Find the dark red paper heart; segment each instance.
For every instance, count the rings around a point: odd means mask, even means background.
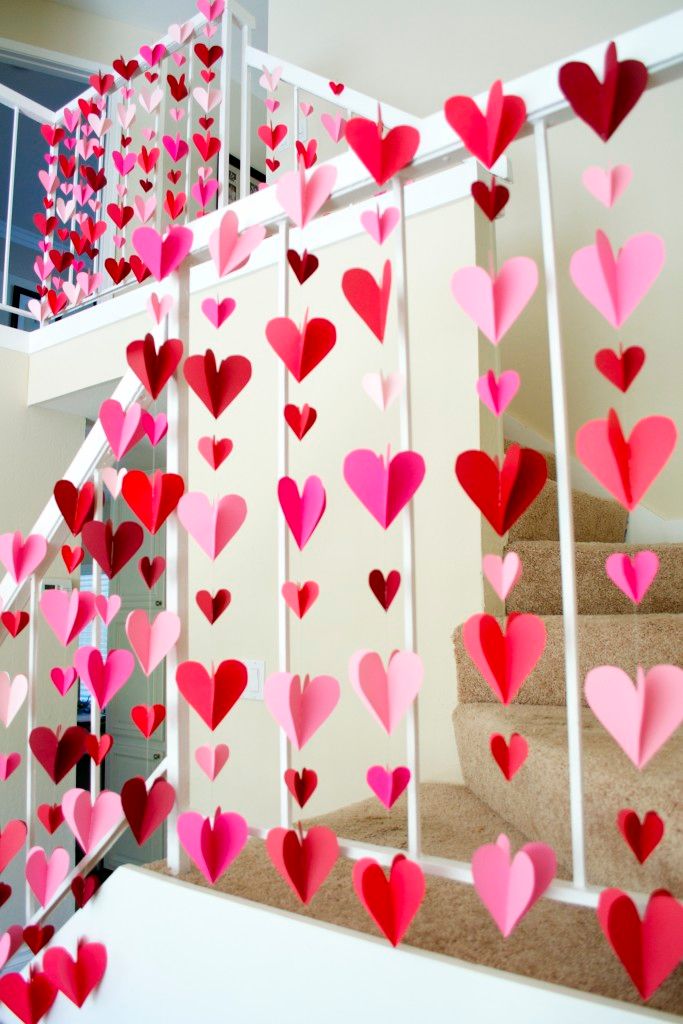
[[[166,564],[165,559],[161,556],[155,556],[152,560],[147,556],[143,556],[139,561],[138,566],[139,572],[147,587],[151,590],[164,572]]]
[[[602,375],[620,391],[626,393],[644,365],[646,357],[644,349],[639,346],[630,346],[624,350],[620,347],[619,353],[607,348],[599,350],[595,355],[595,366]]]
[[[634,107],[647,86],[648,72],[644,64],[636,60],[618,61],[616,44],[610,41],[605,54],[603,81],[599,80],[590,66],[582,62],[570,62],[561,67],[559,73],[559,85],[576,115],[589,125],[603,141],[607,141]]]
[[[642,822],[635,811],[631,809],[621,809],[617,817],[617,826],[624,839],[640,864],[644,863],[660,843],[664,835],[665,828],[664,823],[656,811],[650,810],[644,816]]]
[[[29,622],[30,618],[29,613],[25,611],[13,612],[7,611],[0,614],[0,620],[7,631],[14,638],[19,635]]]
[[[74,897],[75,905],[75,909],[81,909],[92,897],[99,887],[100,881],[96,875],[92,874],[85,878],[81,875],[75,876],[71,883],[71,890]]]
[[[196,593],[195,599],[198,606],[210,624],[215,623],[218,619],[229,606],[231,599],[230,591],[226,589],[222,588],[212,595],[208,590],[201,590]]]
[[[121,800],[123,811],[132,833],[139,845],[145,843],[170,814],[175,802],[175,790],[167,780],[160,778],[156,780],[148,792],[144,778],[138,776],[127,780],[121,790]]]
[[[84,545],[109,579],[113,579],[142,546],[144,535],[143,529],[138,523],[131,521],[121,522],[115,531],[111,519],[102,522],[94,521],[85,524],[82,533]]]
[[[284,774],[284,780],[287,787],[300,808],[303,808],[316,790],[318,783],[318,778],[317,773],[313,770],[303,768],[300,772],[293,769],[286,770]]]
[[[39,926],[41,925],[29,925],[23,929],[23,941],[36,956],[51,939],[54,934],[55,928],[51,925]]]
[[[155,400],[159,396],[177,368],[183,355],[183,342],[178,339],[169,339],[162,343],[158,351],[152,333],[147,333],[143,339],[136,340],[127,345],[126,356],[128,364],[138,378],[149,395]]]
[[[295,249],[289,249],[287,253],[288,262],[298,281],[302,285],[314,274],[319,265],[319,260],[314,254],[310,253],[305,249],[301,255]]]
[[[384,574],[378,569],[373,569],[370,573],[368,579],[369,585],[372,592],[383,609],[387,611],[391,605],[400,587],[401,577],[400,573],[396,570],[391,570],[385,578]]]
[[[59,729],[55,732],[46,726],[40,726],[33,729],[29,737],[29,746],[34,756],[54,783],[59,783],[72,769],[86,752],[86,743],[89,733],[80,726],[70,726],[61,735]]]
[[[497,217],[507,204],[510,194],[507,187],[497,184],[493,178],[488,186],[482,181],[474,181],[471,186],[471,193],[475,201],[488,220],[492,221]]]
[[[189,356],[185,361],[183,369],[185,378],[189,386],[204,404],[216,420],[240,393],[250,380],[252,371],[251,362],[241,355],[227,356],[217,367],[215,353],[210,348],[202,355]]]

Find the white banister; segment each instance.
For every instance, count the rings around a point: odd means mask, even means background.
[[[241,92],[240,99],[241,109],[240,132],[240,199],[248,198],[250,194],[251,146],[251,92],[250,67],[248,60],[250,33],[250,25],[244,24],[241,28]]]
[[[42,576],[37,571],[30,576],[29,589],[28,658],[27,667],[28,691],[26,726],[26,812],[27,836],[27,850],[35,846],[36,820],[35,814],[36,774],[36,763],[30,749],[28,740],[39,719],[38,638],[39,624],[38,620],[39,598]],[[29,919],[33,911],[33,895],[30,886],[26,884],[24,893],[26,918]]]
[[[221,148],[218,163],[218,171],[219,191],[217,197],[217,208],[223,205],[227,205],[229,200],[229,174],[231,107],[232,61],[232,32],[233,16],[230,7],[226,4],[221,21],[221,45],[223,49],[220,76],[221,103],[219,121],[219,135],[221,142]]]
[[[20,93],[0,83],[0,105],[16,109],[22,114],[39,124],[46,123],[52,123],[56,117],[56,112],[34,101]]]
[[[10,146],[10,161],[8,181],[7,208],[5,230],[5,237],[1,300],[3,304],[7,304],[8,300],[9,265],[10,261],[13,214],[14,191],[16,170],[19,112],[19,108],[15,106],[13,112],[11,141]]]

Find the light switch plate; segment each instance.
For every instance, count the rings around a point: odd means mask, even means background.
[[[248,679],[246,688],[242,696],[246,699],[255,700],[264,700],[265,661],[261,660],[245,659],[244,663],[248,671]]]

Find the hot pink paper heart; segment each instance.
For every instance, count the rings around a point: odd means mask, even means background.
[[[607,575],[618,588],[636,605],[640,604],[656,576],[659,568],[659,559],[656,553],[649,551],[641,551],[633,555],[615,553],[606,559],[605,568]]]
[[[218,229],[209,236],[209,250],[218,274],[222,277],[245,265],[252,254],[265,237],[266,230],[264,226],[258,225],[246,229],[240,232],[236,214],[229,209],[223,216]]]
[[[70,592],[59,590],[46,590],[41,595],[39,604],[43,616],[59,641],[64,646],[68,646],[79,634],[83,629],[87,627],[96,615],[95,595],[89,592],[83,592],[75,589]]]
[[[366,449],[351,451],[345,458],[343,470],[345,480],[355,495],[383,528],[387,529],[414,495],[421,484],[425,474],[425,463],[421,455],[412,451],[399,452],[392,459],[388,450],[385,457]]]
[[[315,475],[306,479],[300,495],[296,481],[289,477],[282,477],[278,484],[278,499],[286,521],[300,550],[302,550],[312,535],[324,513],[326,505],[326,494],[321,479]]]
[[[509,552],[503,557],[491,554],[484,556],[483,561],[483,568],[484,574],[495,592],[501,600],[505,601],[508,595],[521,577],[523,569],[521,560],[515,552]]]
[[[368,709],[387,733],[391,734],[402,719],[419,692],[423,677],[423,665],[420,656],[410,651],[394,651],[390,656],[386,670],[379,653],[362,650],[352,655],[349,664],[349,675],[352,686]]]
[[[28,693],[28,678],[24,675],[17,675],[12,679],[7,671],[0,671],[0,721],[6,728],[10,725],[23,705]]]
[[[104,709],[117,692],[127,683],[135,668],[135,660],[132,653],[125,649],[112,649],[107,652],[106,660],[103,659],[99,649],[91,646],[77,648],[74,658],[75,667],[82,682],[95,699],[100,709]]]
[[[226,495],[212,503],[206,495],[200,492],[188,492],[181,498],[177,508],[178,517],[181,523],[211,560],[215,560],[238,531],[245,520],[247,512],[246,502],[239,495]]]
[[[70,863],[70,856],[66,849],[59,847],[55,848],[48,858],[44,849],[38,846],[34,846],[28,851],[25,869],[25,875],[27,882],[39,904],[43,907],[48,903],[68,874]]]
[[[362,379],[362,385],[364,390],[378,408],[382,411],[386,411],[390,406],[400,395],[403,389],[404,380],[402,373],[394,372],[385,377],[382,373],[367,373]]]
[[[538,282],[538,271],[534,261],[526,257],[516,257],[506,261],[497,274],[492,276],[482,268],[475,266],[465,267],[455,272],[451,280],[451,290],[458,304],[492,343],[496,346],[521,314],[536,290]]]
[[[336,181],[337,171],[335,167],[330,165],[322,165],[313,171],[308,180],[303,167],[280,176],[275,186],[277,200],[296,226],[303,227],[312,220],[329,197]]]
[[[139,403],[134,402],[125,410],[116,399],[108,399],[103,402],[100,408],[99,419],[108,442],[116,459],[119,460],[139,442],[145,434],[142,425],[142,408]]]
[[[518,392],[521,381],[519,374],[513,370],[504,371],[498,377],[490,370],[477,380],[476,387],[479,397],[495,416],[500,416],[507,408]]]
[[[100,476],[103,483],[107,488],[111,494],[112,498],[117,499],[121,493],[123,479],[128,470],[125,467],[117,470],[113,467],[106,467],[100,471]]]
[[[635,685],[627,673],[614,666],[604,666],[593,669],[586,676],[584,691],[587,702],[596,717],[638,769],[642,770],[680,725],[683,720],[683,669],[670,665],[656,665],[646,672],[638,666]]]
[[[408,767],[400,766],[392,770],[379,765],[369,767],[366,777],[368,785],[383,805],[390,809],[409,784],[411,773]]]
[[[606,169],[596,166],[590,166],[584,171],[581,179],[588,192],[607,208],[611,208],[625,191],[632,179],[633,172],[629,165],[619,165]]]
[[[185,812],[179,815],[177,823],[178,836],[182,845],[192,860],[208,881],[213,884],[225,873],[232,862],[241,852],[247,842],[248,828],[245,819],[236,813],[223,813],[218,807],[213,818],[204,818],[196,812]]]
[[[391,234],[400,220],[400,214],[398,208],[394,207],[389,207],[380,214],[379,210],[367,210],[362,213],[360,219],[362,225],[365,230],[373,239],[377,244],[382,245]]]
[[[47,553],[48,544],[45,538],[37,534],[28,535],[25,539],[20,531],[0,534],[0,561],[6,570],[18,585],[22,584],[42,563]]]
[[[227,297],[218,302],[216,299],[210,298],[204,299],[201,305],[201,310],[212,325],[217,329],[227,320],[236,308],[236,302],[233,298]]]
[[[21,755],[17,752],[12,752],[8,754],[0,754],[0,782],[4,782],[8,780],[20,765],[21,761]]]
[[[165,436],[168,430],[168,421],[165,413],[159,413],[155,416],[146,410],[143,410],[141,418],[141,425],[144,433],[148,438],[153,448],[156,447]]]
[[[556,856],[552,847],[542,843],[526,843],[511,860],[510,840],[502,833],[496,843],[487,844],[476,850],[472,859],[472,871],[474,887],[503,936],[507,938],[521,920],[547,889],[555,876],[557,868]]]
[[[620,328],[646,295],[662,269],[665,258],[664,243],[660,236],[650,233],[644,233],[632,236],[619,250],[615,258],[609,239],[603,232],[597,230],[595,245],[584,247],[573,254],[570,263],[570,274],[575,285],[580,292],[605,318],[616,329]]]
[[[323,675],[311,678],[307,674],[302,681],[299,675],[283,672],[270,675],[265,681],[264,696],[266,706],[273,717],[284,731],[296,749],[301,750],[327,719],[338,703],[340,694],[339,682],[333,677]]]
[[[57,690],[62,697],[69,691],[76,681],[78,677],[76,670],[72,666],[65,668],[55,666],[50,671],[50,679]]]
[[[82,789],[74,788],[65,792],[61,802],[64,818],[67,824],[86,856],[94,849],[123,818],[120,794],[104,789],[92,804],[90,793]]]
[[[206,745],[198,747],[195,751],[195,760],[208,779],[213,782],[222,770],[229,758],[229,747],[225,744],[218,744],[214,746]]]
[[[161,281],[178,268],[188,254],[192,245],[193,233],[191,229],[183,226],[170,226],[163,237],[153,227],[140,227],[135,229],[132,234],[132,244],[138,254],[157,281]]]
[[[107,598],[104,594],[96,595],[95,602],[96,611],[102,620],[105,626],[109,626],[120,609],[121,605],[121,596],[114,594]]]
[[[149,677],[177,643],[181,629],[180,617],[171,611],[160,611],[152,623],[145,609],[137,609],[129,613],[125,627],[127,638],[144,674]]]

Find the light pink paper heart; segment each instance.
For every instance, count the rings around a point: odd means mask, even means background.
[[[103,660],[100,650],[90,645],[77,648],[74,658],[75,667],[81,680],[96,701],[99,708],[104,709],[110,701],[128,681],[135,668],[135,660],[132,653],[125,649],[112,649],[107,652],[106,660]]]
[[[248,827],[246,821],[239,814],[222,812],[218,807],[213,819],[205,818],[195,812],[185,812],[179,815],[177,823],[178,836],[183,847],[198,868],[211,884],[215,883],[225,872],[244,847],[248,837]]]
[[[104,789],[92,804],[90,792],[75,788],[66,792],[62,798],[61,804],[66,823],[86,856],[94,849],[123,818],[120,794]]]
[[[209,250],[218,274],[222,277],[245,265],[252,254],[265,237],[266,230],[264,226],[258,225],[246,229],[240,232],[236,214],[229,209],[223,216],[218,229],[209,236]]]
[[[410,651],[394,651],[390,656],[386,670],[379,653],[361,650],[351,656],[349,664],[349,675],[352,686],[367,708],[387,733],[391,734],[401,721],[420,690],[423,677],[423,665],[419,655]]]
[[[69,871],[70,863],[70,856],[66,849],[59,847],[55,848],[48,858],[44,849],[38,846],[34,846],[28,851],[25,868],[25,874],[26,880],[40,906],[45,907],[66,877]]]
[[[367,373],[362,379],[362,386],[367,395],[381,411],[386,411],[400,395],[403,389],[404,383],[403,375],[397,371],[385,376],[380,373]]]
[[[398,208],[394,207],[389,207],[380,214],[379,209],[373,210],[367,210],[362,213],[360,219],[362,225],[365,230],[373,239],[377,244],[382,245],[391,234],[400,220],[400,214]]]
[[[649,551],[641,551],[633,555],[617,553],[611,555],[606,559],[605,568],[607,575],[618,588],[636,605],[640,604],[656,576],[659,568],[659,559],[656,553]]]
[[[139,442],[143,436],[144,432],[141,424],[142,408],[139,403],[134,402],[125,411],[116,399],[108,399],[103,402],[100,408],[99,419],[115,458],[119,460]]]
[[[103,622],[105,626],[109,626],[120,609],[122,599],[117,593],[107,597],[101,594],[96,596],[95,601],[96,610]]]
[[[522,575],[522,561],[515,552],[509,552],[503,557],[491,554],[483,556],[483,568],[484,574],[497,595],[504,601]]]
[[[177,643],[181,629],[181,622],[178,615],[170,611],[160,611],[152,623],[145,609],[136,609],[127,616],[125,627],[127,638],[145,676],[149,677]]]
[[[25,539],[20,531],[0,534],[0,561],[6,570],[17,584],[21,584],[38,568],[45,558],[48,550],[47,540],[43,536],[36,534],[28,535]]]
[[[313,219],[330,196],[336,181],[337,171],[333,165],[322,165],[314,170],[307,180],[305,169],[301,166],[296,170],[280,176],[275,185],[276,197],[281,206],[296,226],[303,227]]]
[[[546,891],[556,874],[557,864],[554,850],[545,843],[526,843],[511,860],[510,841],[506,835],[500,835],[496,843],[486,844],[475,851],[472,860],[472,874],[475,889],[503,936],[508,937],[522,918]]]
[[[76,681],[78,677],[77,673],[74,667],[70,666],[66,668],[55,666],[50,671],[50,679],[57,690],[62,697],[69,691]]]
[[[23,943],[23,928],[19,925],[11,925],[0,937],[0,973]]]
[[[174,300],[171,293],[160,296],[153,292],[147,302],[147,309],[154,323],[159,325],[171,311],[174,306]]]
[[[475,266],[465,267],[455,272],[451,280],[451,290],[458,304],[492,343],[496,346],[521,314],[536,290],[538,282],[538,271],[534,261],[526,257],[515,257],[505,262],[498,273],[493,277],[482,268]]]
[[[632,179],[633,173],[631,167],[627,165],[619,165],[606,169],[596,166],[590,166],[583,173],[581,180],[589,193],[607,208],[611,208],[625,191]]]
[[[477,380],[476,387],[479,397],[495,416],[500,416],[507,408],[518,392],[521,382],[519,374],[513,370],[504,371],[498,377],[490,370]]]
[[[95,595],[89,592],[83,592],[75,589],[70,592],[59,590],[46,590],[41,595],[39,604],[43,616],[59,641],[64,646],[68,646],[78,635],[81,631],[87,627],[96,615]]]
[[[140,227],[135,229],[132,234],[132,244],[138,254],[157,281],[161,281],[179,267],[189,253],[192,244],[193,234],[192,229],[182,226],[170,226],[163,237],[152,227]]]
[[[218,744],[214,746],[206,745],[198,747],[195,751],[195,759],[198,765],[210,781],[214,781],[220,773],[227,762],[229,758],[229,747],[225,744]]]
[[[307,478],[300,494],[296,481],[289,477],[282,477],[278,484],[278,499],[287,524],[300,550],[302,550],[310,539],[324,513],[326,506],[326,492],[319,477],[312,476]]]
[[[327,719],[337,705],[340,694],[340,685],[334,677],[322,675],[312,678],[306,675],[302,681],[299,675],[283,672],[270,675],[265,681],[264,696],[266,706],[273,717],[284,731],[296,749],[301,750]]]
[[[346,125],[346,121],[340,114],[332,115],[328,113],[322,113],[320,120],[325,130],[334,143],[338,143],[344,137]]]
[[[272,97],[268,97],[264,102],[267,110],[271,113],[276,112],[281,105],[279,101]]]
[[[145,198],[141,196],[137,196],[134,200],[134,205],[137,217],[144,224],[154,216],[157,204],[156,197],[152,196]]]
[[[387,529],[417,491],[423,480],[425,471],[424,459],[418,453],[410,451],[400,452],[391,459],[389,451],[385,457],[365,449],[359,449],[348,454],[344,460],[343,473],[348,486],[365,507],[383,528]]]
[[[383,805],[390,809],[409,784],[411,773],[409,767],[401,766],[391,770],[379,765],[369,767],[366,777],[368,785]]]
[[[113,499],[117,499],[121,493],[122,485],[127,469],[124,467],[118,470],[113,467],[106,467],[100,471],[100,476],[103,483],[109,491]]]
[[[284,68],[280,66],[270,70],[263,66],[263,72],[259,80],[259,84],[268,91],[272,92],[276,91]]]
[[[0,671],[0,721],[6,728],[10,725],[22,707],[28,694],[28,678],[24,675],[18,674],[12,679],[7,671]]]
[[[628,239],[615,256],[608,237],[598,229],[595,244],[578,250],[573,255],[570,262],[570,275],[577,289],[605,318],[616,329],[620,328],[637,307],[650,289],[662,269],[665,259],[665,246],[660,236],[650,233],[637,234]]]
[[[184,23],[175,23],[170,25],[168,29],[168,34],[172,41],[181,44],[186,43],[191,36],[194,30],[193,23],[189,21]]]
[[[670,665],[656,665],[646,672],[638,666],[635,685],[627,673],[614,666],[604,666],[592,669],[586,676],[584,691],[587,702],[596,717],[638,769],[642,770],[680,725],[683,720],[683,669]]]
[[[211,560],[215,560],[238,531],[245,520],[247,513],[246,501],[239,495],[227,495],[212,503],[205,494],[198,492],[188,492],[182,496],[177,508],[178,517],[182,525]]]

